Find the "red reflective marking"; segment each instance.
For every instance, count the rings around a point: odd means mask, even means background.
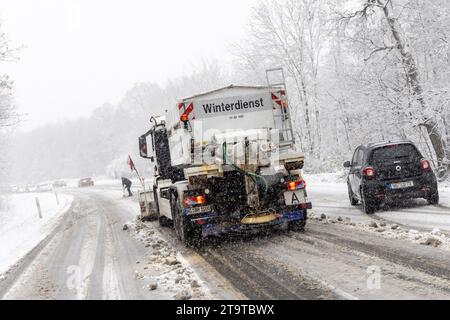
[[[274,93],[271,93],[272,100],[276,102],[279,106],[282,106],[281,99],[277,97]]]
[[[191,103],[188,107],[185,112],[185,114],[189,115],[193,110],[193,104]]]

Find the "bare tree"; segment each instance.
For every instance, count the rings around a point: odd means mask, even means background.
[[[0,155],[0,176],[3,180],[7,178],[6,175],[11,171],[7,169],[9,162],[5,160],[9,151],[7,139],[5,139],[7,129],[17,123],[19,118],[13,101],[13,84],[10,78],[6,75],[0,74],[0,148],[2,151]],[[0,29],[0,63],[8,62],[14,60],[16,57],[16,53],[18,49],[12,49],[9,45],[6,35]]]
[[[0,75],[0,128],[14,124],[17,120],[17,116],[13,102],[13,96],[12,98],[13,90],[12,82],[7,75]],[[8,62],[16,59],[16,53],[19,49],[14,49],[10,47],[5,33],[0,31],[0,62]]]
[[[400,18],[406,7],[411,11],[408,6],[414,1],[389,0],[366,0],[360,9],[345,16],[343,20],[359,19],[360,26],[367,28],[358,32],[359,36],[352,40],[358,41],[364,44],[369,51],[366,61],[370,60],[372,57],[381,53],[388,54],[394,51],[398,56],[398,62],[403,70],[403,74],[407,85],[407,91],[400,92],[404,95],[407,94],[410,98],[409,102],[406,106],[400,106],[405,101],[399,102],[391,101],[393,105],[397,105],[397,109],[404,118],[420,118],[417,125],[424,127],[426,131],[436,157],[438,167],[442,168],[446,158],[446,142],[442,134],[442,128],[440,128],[443,118],[438,112],[430,112],[430,107],[424,90],[424,86],[420,71],[414,51],[411,48],[410,41],[403,30]],[[385,35],[374,37],[370,24],[377,20],[384,20],[377,26],[381,27],[376,32],[382,31]],[[400,88],[399,83],[392,86],[386,84],[386,82],[381,81],[385,88]],[[425,7],[429,4],[423,3],[417,7],[420,9]],[[416,104],[420,108],[415,108]]]
[[[267,0],[260,1],[254,9],[254,13],[246,45],[241,46],[238,57],[248,72],[257,74],[266,69],[276,66],[284,65],[290,86],[291,109],[294,115],[293,119],[296,133],[302,139],[302,145],[308,146],[306,151],[320,158],[322,132],[321,127],[321,112],[318,77],[320,64],[320,59],[324,49],[325,37],[326,14],[324,4],[318,1],[308,0],[285,0],[281,1]]]

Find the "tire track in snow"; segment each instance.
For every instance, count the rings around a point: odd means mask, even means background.
[[[66,212],[61,215],[60,221],[52,231],[31,250],[19,261],[11,268],[6,272],[6,279],[0,280],[0,299],[4,299],[5,296],[8,292],[14,285],[17,281],[31,265],[35,259],[42,251],[54,238],[57,234],[63,230],[65,222],[74,205],[73,201],[66,211]]]

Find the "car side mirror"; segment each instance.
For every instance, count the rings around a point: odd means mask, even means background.
[[[351,162],[350,161],[346,161],[343,166],[346,168],[350,168],[351,166]]]

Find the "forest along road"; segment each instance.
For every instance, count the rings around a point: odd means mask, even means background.
[[[439,247],[425,246],[407,240],[387,239],[375,232],[368,232],[343,224],[331,224],[311,218],[305,232],[291,232],[281,231],[244,237],[237,235],[220,239],[209,239],[202,247],[195,249],[185,248],[178,243],[172,229],[159,227],[157,222],[130,224],[131,230],[122,230],[123,224],[131,221],[138,211],[137,199],[123,199],[120,192],[96,187],[66,191],[74,196],[73,206],[61,224],[50,237],[23,259],[20,265],[9,273],[7,279],[0,282],[0,297],[7,299],[173,299],[177,290],[184,286],[190,290],[194,287],[189,285],[195,274],[201,287],[205,286],[205,294],[189,294],[192,299],[212,298],[233,299],[406,299],[450,299],[450,252]],[[178,262],[168,266],[161,262],[171,253],[178,258]],[[155,290],[149,290],[147,286],[151,278],[156,280],[159,287]]]

